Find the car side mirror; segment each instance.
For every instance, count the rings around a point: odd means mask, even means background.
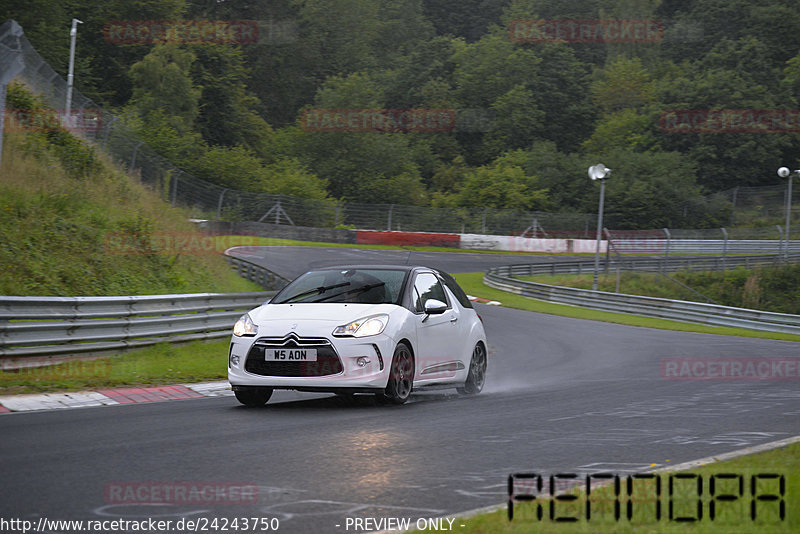
[[[425,302],[424,309],[425,313],[429,315],[436,315],[444,313],[447,309],[447,304],[441,301],[434,299],[430,299]]]

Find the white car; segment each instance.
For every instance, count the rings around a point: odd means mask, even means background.
[[[482,322],[466,295],[451,276],[439,270],[417,266],[342,266],[312,270],[298,277],[267,302],[241,317],[234,327],[229,353],[228,377],[237,399],[246,406],[260,406],[268,401],[274,389],[332,392],[342,394],[373,393],[393,404],[405,403],[413,390],[429,388],[457,388],[461,394],[478,394],[484,386],[487,364],[487,343]]]

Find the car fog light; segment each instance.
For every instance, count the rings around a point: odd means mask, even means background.
[[[238,366],[240,359],[239,355],[231,354],[229,359],[230,365],[230,367],[233,367]]]
[[[360,367],[365,367],[370,361],[368,358],[364,357],[359,357],[356,361],[357,365]]]

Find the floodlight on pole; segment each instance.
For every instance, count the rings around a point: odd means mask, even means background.
[[[800,169],[793,171],[786,167],[780,167],[777,172],[778,176],[782,178],[789,178],[786,202],[785,225],[785,229],[784,233],[785,237],[784,258],[788,259],[790,236],[791,213],[792,195],[792,183],[793,175],[796,174],[800,175]]]
[[[73,17],[70,33],[70,52],[67,82],[67,88],[64,114],[65,112],[65,120],[71,121],[71,107],[72,93],[74,78],[74,60],[76,44],[77,28],[77,24],[81,24],[84,22]]]
[[[611,169],[607,168],[604,164],[599,163],[588,168],[588,174],[591,180],[601,182],[601,187],[598,214],[598,219],[596,239],[596,247],[594,267],[593,282],[592,290],[597,290],[598,284],[599,260],[603,225],[604,195],[605,180],[609,176]]]

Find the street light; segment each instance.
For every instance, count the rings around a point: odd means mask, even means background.
[[[792,182],[793,174],[797,174],[800,175],[800,169],[792,171],[786,167],[782,167],[778,169],[777,174],[782,178],[789,178],[786,204],[785,235],[786,236],[785,241],[784,258],[788,259],[790,232],[792,192]]]
[[[596,243],[596,249],[594,267],[593,284],[592,289],[597,291],[598,285],[599,259],[602,231],[602,226],[604,203],[604,190],[605,180],[611,172],[604,164],[600,163],[588,168],[588,176],[594,181],[600,180],[601,188],[599,204]]]
[[[76,43],[77,29],[77,24],[82,23],[79,19],[73,18],[70,33],[71,42],[70,47],[70,53],[67,83],[67,87],[65,107],[65,116],[67,120],[71,120],[71,106],[73,83],[74,77],[73,73],[74,69],[74,60]]]

